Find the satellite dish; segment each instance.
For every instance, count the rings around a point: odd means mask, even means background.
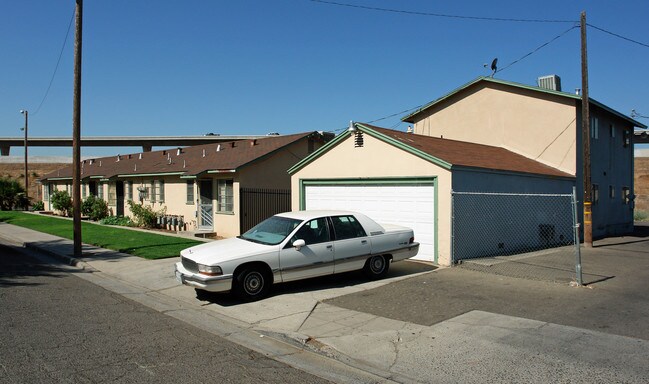
[[[491,76],[492,78],[497,71],[497,66],[498,58],[494,58],[491,64],[491,66],[492,74]]]

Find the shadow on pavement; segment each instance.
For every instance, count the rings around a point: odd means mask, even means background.
[[[26,283],[26,277],[42,276],[55,277],[57,278],[64,277],[63,273],[68,272],[58,267],[40,262],[27,254],[23,248],[19,246],[4,244],[0,244],[0,288],[22,286],[31,286],[40,285],[37,283]]]
[[[649,241],[649,223],[642,222],[640,223],[636,222],[634,225],[634,231],[630,234],[624,236],[608,238],[597,240],[594,245],[594,248],[598,248],[607,247],[626,244],[631,244],[636,243],[645,242]]]
[[[271,288],[268,298],[289,294],[311,292],[321,290],[340,288],[366,283],[370,280],[366,277],[360,270],[312,278],[284,283],[274,284]],[[391,265],[387,278],[391,278],[407,276],[432,271],[439,268],[433,264],[414,261],[402,261]],[[201,292],[197,295],[197,299],[224,306],[231,306],[244,303],[228,292],[220,293]]]

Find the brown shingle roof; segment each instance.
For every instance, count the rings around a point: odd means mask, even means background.
[[[439,138],[392,130],[373,126],[366,124],[358,124],[385,136],[454,166],[469,167],[495,170],[564,177],[574,177],[574,176],[503,148],[467,142]]]
[[[235,170],[270,154],[288,145],[314,134],[313,132],[281,136],[272,136],[251,140],[244,140],[221,143],[215,143],[175,149],[171,149],[125,155],[119,155],[82,161],[82,178],[96,177],[109,178],[120,175],[161,174],[166,174],[170,173],[189,176],[209,171],[228,170]],[[56,178],[72,178],[72,164],[66,167],[43,176],[40,180],[46,180]]]

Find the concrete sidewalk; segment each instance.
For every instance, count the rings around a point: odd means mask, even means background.
[[[335,382],[566,382],[601,383],[624,382],[649,382],[649,341],[645,338],[623,336],[552,322],[475,309],[440,317],[428,322],[421,321],[420,314],[440,311],[435,294],[423,295],[417,289],[407,290],[415,280],[418,286],[425,286],[430,277],[443,276],[456,269],[433,270],[429,265],[412,262],[394,263],[388,279],[368,283],[358,274],[352,273],[277,285],[268,299],[253,303],[238,303],[228,295],[216,295],[208,301],[198,301],[192,288],[178,285],[173,275],[173,264],[179,259],[149,260],[85,245],[78,265],[90,273],[79,273],[80,276],[149,306],[297,367]],[[43,251],[69,263],[72,256],[71,241],[0,222],[0,239]],[[324,360],[316,355],[305,353],[304,348],[333,359]],[[516,300],[516,286],[511,285],[512,300]],[[587,289],[562,287],[566,290]]]

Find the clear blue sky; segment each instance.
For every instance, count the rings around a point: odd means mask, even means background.
[[[463,18],[438,17],[341,6],[306,0],[167,1],[120,0],[84,2],[82,93],[82,135],[201,135],[210,131],[224,135],[280,133],[285,134],[315,130],[334,131],[345,127],[350,120],[367,122],[397,113],[397,116],[373,123],[388,128],[404,129],[399,112],[424,104],[490,71],[482,66],[498,56],[500,69],[578,24],[580,12],[585,9],[590,24],[649,45],[649,2],[642,0],[457,1],[337,0],[347,4],[424,13],[517,19],[571,20],[575,23],[539,23],[487,21]],[[46,99],[40,104],[50,83],[75,6],[75,1],[23,0],[0,2],[0,136],[20,136],[24,121],[19,109],[30,110],[29,136],[70,136],[72,132],[73,50],[74,24]],[[632,109],[649,116],[649,48],[588,28],[590,96],[627,115]],[[533,85],[539,75],[558,74],[565,92],[581,87],[578,27],[530,56],[496,74],[497,78]],[[71,155],[70,148],[32,148],[29,155]],[[101,156],[140,150],[84,148],[83,156]],[[22,155],[22,148],[13,148],[11,155]]]

